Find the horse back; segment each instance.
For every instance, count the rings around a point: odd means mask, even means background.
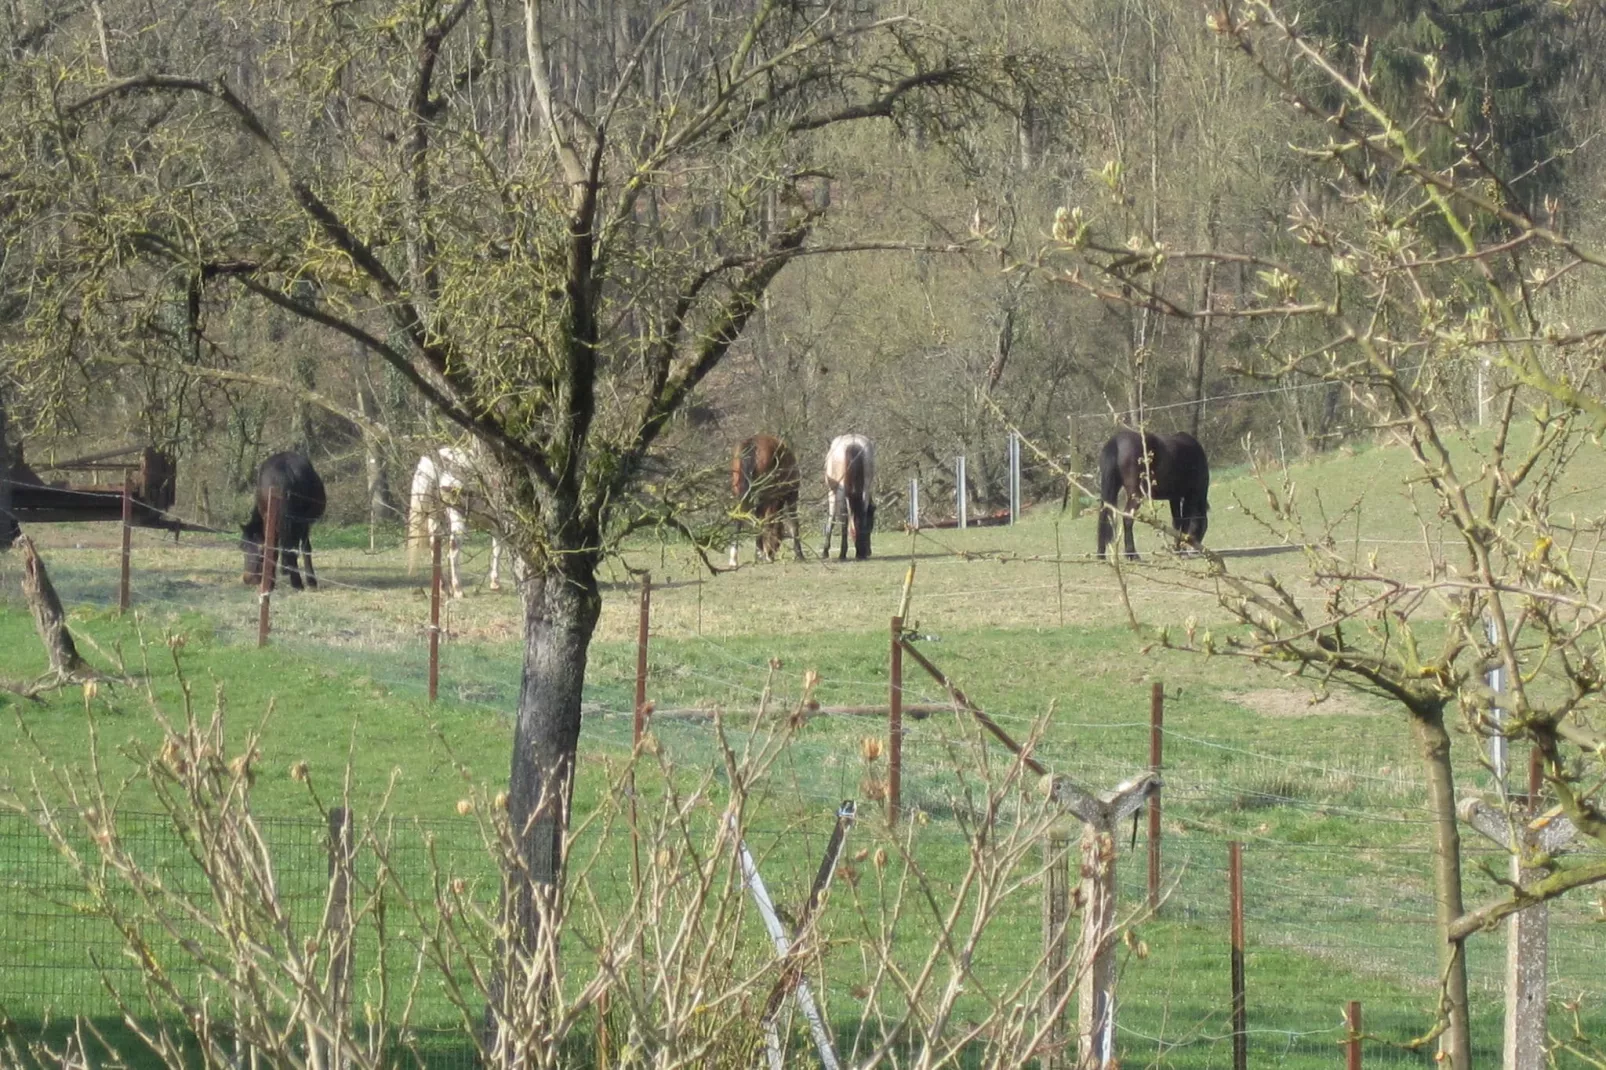
[[[1202,497],[1207,493],[1210,477],[1208,460],[1204,448],[1194,436],[1187,432],[1179,432],[1164,436],[1162,454],[1166,459],[1168,481],[1179,494]]]
[[[300,453],[286,451],[270,455],[258,469],[253,522],[258,522],[267,511],[269,494],[276,491],[284,507],[286,521],[309,524],[321,518],[327,507],[326,487],[309,460]]]
[[[866,495],[871,491],[874,477],[874,452],[872,442],[863,435],[853,434],[840,436],[832,442],[826,461],[826,477],[828,484],[842,486],[849,494]]]
[[[733,454],[731,470],[732,493],[739,499],[746,500],[761,483],[765,499],[795,497],[800,482],[795,459],[784,442],[773,435],[756,435],[742,441]]]

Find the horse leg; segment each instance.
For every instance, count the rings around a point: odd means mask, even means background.
[[[263,548],[262,568],[266,572],[268,591],[276,589],[277,578],[280,561],[280,550],[277,543],[270,544],[265,541]]]
[[[318,587],[317,577],[311,554],[310,539],[310,530],[303,533],[301,541],[301,554],[307,587],[315,591]]]
[[[826,520],[824,534],[825,541],[821,556],[823,560],[829,560],[833,530],[835,525],[838,488],[834,485],[828,484],[828,488],[826,500]]]
[[[1140,495],[1134,494],[1129,488],[1126,508],[1123,518],[1123,532],[1126,558],[1130,560],[1141,560],[1136,550],[1133,532],[1134,517],[1138,509],[1142,506],[1144,500]]]
[[[488,586],[491,591],[501,591],[501,585],[499,579],[500,571],[501,543],[498,537],[493,533],[491,541],[491,560],[489,581]]]
[[[800,513],[797,500],[793,498],[784,509],[785,523],[789,529],[794,552],[795,560],[801,562],[804,558],[800,540]]]
[[[289,579],[292,589],[299,591],[304,589],[300,563],[298,557],[300,539],[297,532],[292,528],[283,547],[283,559],[285,571]]]
[[[1176,496],[1168,500],[1171,515],[1174,534],[1174,545],[1178,548],[1184,547],[1191,541],[1184,527],[1183,509],[1184,501],[1182,497]]]
[[[847,555],[847,546],[852,543],[857,559],[858,535],[858,530],[860,511],[860,501],[856,494],[844,488],[844,525],[842,543],[841,559],[845,560]]]
[[[451,594],[453,598],[463,598],[463,590],[460,578],[461,552],[463,539],[466,529],[466,523],[462,515],[454,509],[448,508],[446,513],[449,533],[448,559]]]
[[[855,560],[867,558],[864,534],[867,525],[866,502],[863,494],[854,494],[849,497],[849,514],[851,518],[850,526]]]

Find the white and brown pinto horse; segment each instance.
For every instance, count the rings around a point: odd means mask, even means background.
[[[411,486],[407,536],[409,576],[414,573],[419,548],[440,533],[443,522],[449,534],[448,571],[451,597],[460,598],[463,593],[460,577],[461,549],[470,519],[485,528],[485,497],[475,485],[483,478],[474,463],[473,450],[447,446],[423,454],[415,470]],[[499,590],[501,542],[493,530],[489,584],[490,590]]]
[[[803,560],[798,506],[801,481],[795,458],[784,442],[775,436],[765,434],[753,436],[741,442],[733,454],[731,466],[731,487],[744,520],[750,520],[757,528],[757,558],[762,561],[776,561],[785,536],[789,531],[795,559]],[[739,564],[737,542],[733,537],[730,547],[730,566]]]
[[[851,534],[856,560],[871,557],[871,541],[875,512],[873,497],[874,467],[874,448],[869,438],[858,433],[835,437],[830,446],[825,463],[825,474],[827,487],[825,541],[822,556],[828,559],[839,505],[845,507],[839,559],[846,559],[848,541]]]

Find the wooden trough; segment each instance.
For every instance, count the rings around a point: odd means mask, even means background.
[[[10,517],[15,523],[4,525],[4,545],[16,538],[16,524],[100,521],[123,521],[123,481],[73,483],[63,480],[46,481],[38,472],[120,473],[127,479],[131,502],[129,521],[134,526],[173,531],[209,530],[166,515],[176,499],[176,464],[170,456],[149,446],[135,446],[34,466],[19,457],[12,464],[0,490],[8,494]]]

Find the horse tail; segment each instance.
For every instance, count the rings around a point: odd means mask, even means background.
[[[1101,450],[1099,462],[1099,485],[1101,502],[1097,524],[1097,553],[1102,558],[1108,545],[1115,537],[1113,512],[1123,485],[1123,476],[1120,463],[1119,436],[1114,436],[1107,441]]]
[[[871,448],[865,441],[848,445],[843,483],[853,521],[855,541],[855,558],[869,558],[874,520],[875,507],[871,497],[874,465]]]
[[[429,500],[435,489],[436,477],[435,467],[426,455],[420,459],[412,480],[407,521],[407,564],[409,577],[415,573],[419,546],[426,538]]]
[[[738,451],[737,463],[733,467],[733,489],[738,499],[746,503],[749,496],[760,477],[759,466],[759,444],[756,439],[748,439],[741,444]]]

